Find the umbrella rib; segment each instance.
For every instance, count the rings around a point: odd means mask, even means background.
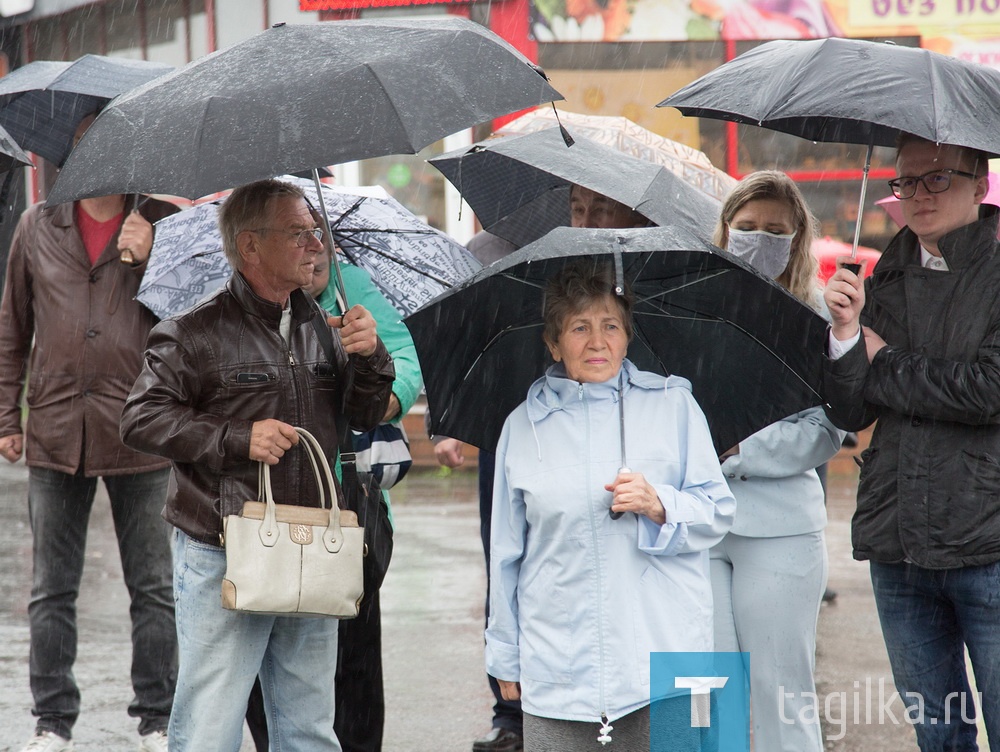
[[[734,328],[749,338],[761,347],[784,367],[788,371],[792,373],[811,393],[822,400],[822,395],[818,392],[790,366],[771,348],[752,333],[737,323],[721,317],[682,308],[692,315],[675,315],[661,310],[643,313],[643,316],[667,318],[671,319],[723,324]]]
[[[484,355],[503,337],[507,334],[513,332],[541,327],[543,324],[539,322],[535,322],[526,324],[506,327],[497,333],[482,347],[474,360],[470,365],[459,381],[461,383],[468,379],[470,375],[476,367]],[[453,390],[451,399],[448,406],[442,411],[441,420],[445,420],[449,414],[451,409],[451,405],[458,390]]]
[[[453,283],[447,281],[423,269],[421,269],[404,260],[364,242],[335,231],[334,235],[349,241],[356,247],[363,248],[371,252],[449,288],[453,286]],[[349,249],[337,243],[350,261],[358,267],[359,263],[357,254],[352,254]]]

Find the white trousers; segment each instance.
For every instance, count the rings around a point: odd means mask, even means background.
[[[799,535],[770,538],[752,538],[729,534],[711,550],[711,574],[714,602],[715,650],[722,652],[749,652],[753,748],[759,752],[823,752],[820,718],[821,705],[817,702],[814,675],[817,618],[827,579],[827,558],[823,531]]]

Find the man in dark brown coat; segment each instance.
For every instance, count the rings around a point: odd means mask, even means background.
[[[0,316],[0,454],[13,463],[26,451],[29,474],[28,504],[33,540],[33,578],[30,603],[30,677],[37,731],[26,749],[54,752],[71,749],[71,732],[80,710],[80,693],[72,673],[77,643],[76,606],[83,566],[87,528],[98,477],[103,477],[110,499],[125,580],[131,599],[134,698],[127,711],[139,719],[140,749],[164,750],[176,674],[176,650],[168,527],[161,518],[169,472],[166,460],[127,449],[119,438],[119,422],[124,403],[141,366],[144,343],[157,318],[134,299],[152,246],[152,222],[178,210],[172,205],[145,198],[135,212],[132,197],[108,196],[52,207],[32,206],[21,217],[11,245]],[[27,378],[27,429],[22,427],[21,396]]]

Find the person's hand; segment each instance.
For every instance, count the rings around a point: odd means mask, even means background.
[[[132,211],[126,218],[119,233],[117,248],[123,255],[127,252],[131,255],[133,263],[142,263],[148,258],[153,242],[153,226],[137,211]]]
[[[888,344],[876,333],[868,327],[862,327],[862,331],[865,343],[869,363],[871,363],[878,352]]]
[[[847,341],[858,333],[860,326],[860,315],[865,303],[863,277],[842,267],[843,263],[858,263],[847,255],[836,258],[839,269],[830,277],[824,292],[824,300],[830,312],[832,323],[832,334],[839,342]],[[862,260],[860,273],[862,276],[866,260]]]
[[[382,422],[387,422],[397,417],[401,412],[401,405],[398,398],[395,393],[391,393],[386,411],[382,419]]]
[[[739,447],[739,443],[724,452],[723,454],[719,455],[719,460],[720,464],[730,457],[733,456],[739,455],[740,452]]]
[[[252,424],[249,456],[251,460],[264,462],[269,465],[276,465],[285,452],[299,442],[299,437],[292,425],[273,419],[256,421]]]
[[[378,343],[375,321],[371,314],[363,306],[355,305],[342,316],[332,316],[327,319],[327,323],[333,328],[339,329],[342,343],[347,354],[358,354],[364,357],[368,357],[374,353]]]
[[[452,438],[445,438],[437,443],[434,448],[435,456],[438,463],[443,466],[454,469],[462,465],[465,460],[463,452],[464,443],[460,441]]]
[[[521,691],[519,682],[510,682],[497,679],[501,692],[502,698],[507,701],[515,701],[520,699]]]
[[[23,434],[13,434],[0,438],[0,454],[10,462],[13,463],[19,460],[23,451]]]
[[[612,492],[613,496],[611,510],[615,512],[631,512],[644,515],[656,524],[663,525],[666,521],[666,512],[654,488],[649,484],[641,473],[625,472],[619,472],[615,479],[612,483],[605,485],[605,490]]]

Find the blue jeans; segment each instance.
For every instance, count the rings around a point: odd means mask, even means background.
[[[221,606],[221,585],[227,564],[224,549],[195,541],[181,531],[174,532],[174,591],[180,658],[180,670],[169,730],[171,752],[239,752],[248,697],[259,672],[272,751],[307,750],[311,752],[342,752],[334,731],[334,687],[337,658],[338,619],[317,617],[281,617],[235,612]]]
[[[978,689],[982,697],[984,719],[991,747],[1000,750],[1000,577],[1000,562],[983,566],[931,571],[909,563],[887,564],[872,561],[870,567],[877,607],[896,686],[911,717],[919,721],[920,697],[923,704],[922,721],[914,725],[921,752],[977,752],[975,710],[965,666],[964,646],[968,648]]]
[[[88,524],[98,479],[40,468],[29,468],[29,516],[33,539],[33,581],[29,606],[30,640],[29,674],[38,731],[52,731],[68,739],[80,711],[80,693],[71,671],[77,655],[76,604],[83,570]],[[131,677],[135,696],[128,709],[129,716],[140,718],[139,730],[142,735],[167,728],[176,678],[177,652],[171,585],[169,526],[161,517],[170,470],[145,473],[105,477],[126,586],[131,597],[132,643]]]

